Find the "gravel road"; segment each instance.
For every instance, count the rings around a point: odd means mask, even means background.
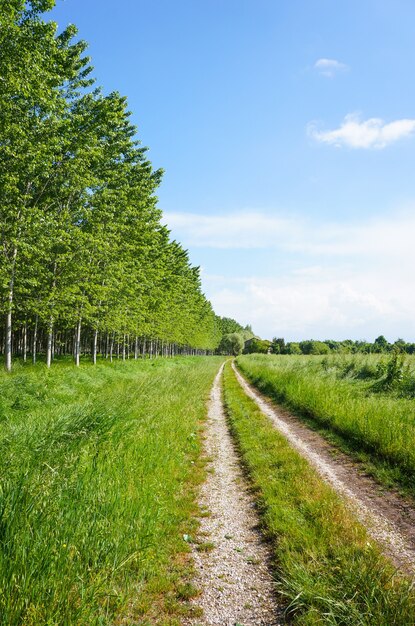
[[[222,402],[221,386],[222,366],[215,379],[211,394],[206,431],[205,452],[208,459],[208,477],[202,488],[199,503],[202,509],[210,512],[209,516],[202,516],[198,540],[203,543],[193,545],[193,554],[197,575],[193,583],[203,591],[194,603],[203,608],[203,616],[185,621],[185,625],[222,626],[277,626],[283,623],[282,612],[275,599],[273,579],[268,565],[270,556],[267,547],[261,539],[258,529],[259,522],[252,497],[241,471],[233,443],[227,427]]]

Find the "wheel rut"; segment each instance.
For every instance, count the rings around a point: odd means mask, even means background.
[[[207,515],[200,518],[199,544],[192,544],[196,575],[194,582],[202,591],[194,602],[203,609],[203,616],[183,621],[186,626],[278,626],[284,623],[282,616],[283,610],[276,602],[275,585],[269,566],[270,556],[268,546],[262,541],[258,526],[259,522],[254,501],[243,475],[235,448],[227,426],[222,401],[222,365],[215,379],[210,399],[205,439],[205,452],[208,459],[208,477],[202,487],[199,502],[201,508]]]
[[[386,555],[391,559],[395,566],[411,577],[415,577],[415,508],[395,492],[387,491],[369,476],[363,475],[349,457],[330,444],[320,435],[309,429],[300,420],[281,408],[274,405],[244,379],[233,363],[232,365],[239,383],[249,397],[254,400],[260,409],[298,452],[310,462],[324,480],[330,484],[346,501],[359,520],[367,529],[371,537],[376,540]]]

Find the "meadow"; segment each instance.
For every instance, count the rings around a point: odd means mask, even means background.
[[[76,369],[70,364],[56,363],[52,371],[39,364],[36,368],[16,365],[13,374],[0,374],[0,541],[0,624],[7,626],[127,624],[179,624],[178,614],[186,611],[185,601],[194,591],[188,582],[191,566],[186,554],[188,546],[182,537],[194,529],[195,489],[204,474],[199,459],[200,445],[199,434],[210,388],[221,358],[182,358],[116,362],[110,366],[103,362],[94,367],[86,364]]]
[[[392,354],[388,355],[331,355],[327,356],[257,355],[242,356],[237,359],[238,366],[251,382],[272,399],[284,405],[304,419],[313,427],[318,429],[327,437],[366,465],[366,469],[387,485],[399,487],[415,496],[414,480],[415,476],[415,357]]]
[[[318,476],[316,472],[287,442],[240,387],[229,364],[226,364],[224,376],[224,401],[230,427],[237,444],[247,475],[253,489],[262,521],[263,532],[272,547],[274,568],[278,590],[285,604],[289,622],[298,626],[337,625],[352,626],[403,626],[415,623],[415,596],[410,582],[400,577],[381,554],[364,529],[347,509],[339,496]],[[249,363],[261,360],[250,356]]]

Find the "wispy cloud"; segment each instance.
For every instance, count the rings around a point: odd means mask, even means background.
[[[168,212],[164,214],[165,220],[174,233],[186,246],[206,248],[227,249],[272,249],[288,252],[338,257],[359,256],[365,257],[377,255],[387,258],[405,254],[412,257],[413,251],[413,234],[415,230],[415,211],[411,210],[402,213],[368,219],[363,222],[316,222],[295,216],[289,217],[279,214],[266,214],[262,212],[244,211],[221,215],[202,215],[190,213]]]
[[[217,313],[238,319],[242,323],[252,323],[255,331],[263,337],[284,336],[291,340],[309,338],[373,338],[384,333],[391,341],[401,335],[412,342],[415,338],[415,290],[411,289],[415,272],[415,259],[413,253],[413,234],[415,230],[415,207],[409,207],[406,211],[348,223],[325,222],[268,215],[258,212],[213,216],[199,216],[195,214],[165,214],[168,224],[174,228],[174,234],[187,246],[193,245],[221,249],[217,254],[225,265],[224,273],[210,274],[208,268],[203,270],[202,277],[203,286]],[[268,267],[263,269],[255,266],[255,248],[267,248]],[[251,275],[238,271],[240,258],[250,259]]]
[[[219,248],[242,248],[246,249],[255,248],[266,248],[272,246],[274,242],[293,238],[299,227],[299,222],[290,218],[279,216],[270,216],[263,213],[246,211],[223,215],[205,215],[177,212],[164,214],[169,227],[179,232],[181,240],[185,241],[187,245],[196,247]]]
[[[329,268],[321,266],[290,272],[283,276],[268,278],[252,275],[236,282],[227,278],[209,280],[208,276],[203,279],[215,310],[225,315],[239,319],[244,323],[251,323],[255,331],[263,337],[284,336],[292,340],[310,338],[326,338],[343,339],[348,337],[373,339],[380,334],[386,334],[391,341],[401,335],[413,341],[415,330],[413,312],[415,305],[415,293],[408,288],[409,272],[398,274],[392,270],[380,273],[373,269],[354,267]]]
[[[387,123],[380,118],[371,118],[365,121],[361,121],[360,116],[354,113],[346,116],[341,126],[337,129],[327,131],[319,130],[317,125],[314,121],[308,125],[308,134],[316,141],[339,147],[345,146],[353,148],[368,149],[382,149],[402,138],[412,135],[415,131],[415,119],[402,119]]]
[[[315,62],[314,67],[320,74],[328,78],[332,78],[339,73],[344,72],[349,70],[350,68],[347,64],[340,62],[334,59],[320,58]]]

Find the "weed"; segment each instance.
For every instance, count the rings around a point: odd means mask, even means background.
[[[321,357],[272,356],[252,355],[237,358],[237,362],[243,373],[266,395],[289,408],[305,419],[312,419],[332,437],[341,439],[348,448],[357,454],[364,453],[370,462],[382,468],[378,476],[385,475],[386,464],[390,468],[388,481],[392,481],[415,493],[414,483],[415,473],[415,450],[413,443],[415,436],[415,407],[412,399],[406,395],[415,390],[414,372],[408,357],[408,363],[404,359],[404,355],[392,354],[387,361],[377,355],[347,357],[347,362],[337,357],[324,357],[325,362],[332,359],[332,367],[321,367]]]
[[[128,619],[135,623],[155,623],[154,607],[160,597],[172,597],[168,611],[179,610],[173,592],[190,594],[190,587],[179,587],[189,574],[190,568],[184,555],[190,548],[182,538],[195,532],[195,487],[204,474],[197,461],[200,452],[199,423],[204,418],[209,390],[220,360],[188,357],[158,361],[156,366],[147,361],[80,366],[79,370],[59,361],[53,369],[22,367],[10,375],[0,374],[1,413],[3,417],[0,439],[0,621],[1,626],[56,624],[104,626]],[[175,618],[166,617],[165,623],[174,623]],[[162,607],[156,617],[162,619]]]
[[[295,452],[240,387],[228,364],[224,374],[224,398],[230,427],[239,449],[250,480],[254,486],[267,536],[272,544],[278,590],[287,604],[286,612],[290,623],[303,626],[331,625],[376,626],[407,625],[415,623],[415,597],[410,582],[400,577],[383,557],[374,543],[370,541],[364,529],[354,519],[340,499],[299,454]]]

